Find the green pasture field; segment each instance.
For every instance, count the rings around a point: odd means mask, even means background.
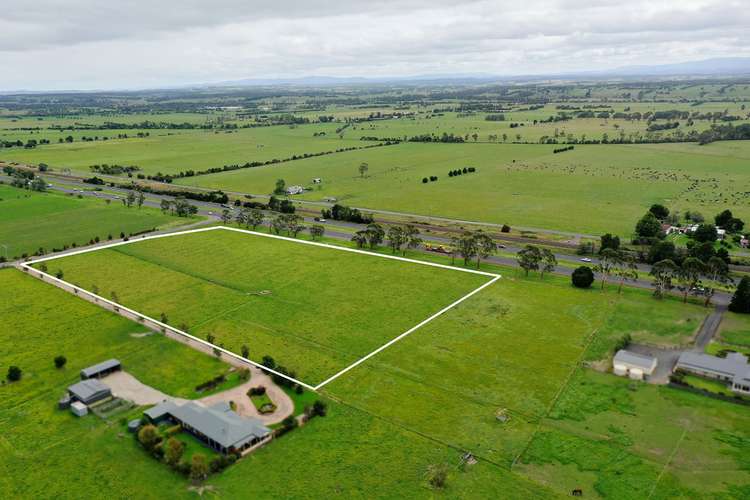
[[[64,115],[30,116],[0,113],[0,130],[24,130],[40,128],[42,132],[51,127],[71,127],[87,125],[101,127],[108,122],[122,124],[138,124],[146,121],[172,123],[176,124],[187,123],[198,125],[223,121],[233,121],[237,119],[235,113],[219,111],[200,113],[195,112],[143,113],[116,113],[102,111],[94,114],[82,114],[68,113]],[[86,135],[102,134],[102,130],[92,130],[84,131],[78,130]]]
[[[726,208],[743,218],[750,216],[750,176],[746,167],[750,157],[750,141],[732,141],[700,146],[695,144],[603,145],[576,146],[575,150],[553,155],[553,145],[432,144],[405,144],[344,153],[275,165],[178,180],[177,183],[215,189],[261,194],[270,192],[279,177],[288,183],[309,186],[312,190],[294,199],[321,201],[327,197],[335,197],[341,203],[352,206],[497,223],[599,234],[610,232],[629,238],[635,224],[652,203],[664,203],[675,211],[698,210],[708,218]],[[476,173],[450,178],[448,171],[467,166],[476,166]],[[367,176],[361,177],[357,169],[361,162],[368,162]],[[439,181],[422,184],[422,178],[438,175]],[[322,185],[311,184],[315,176],[323,179]]]
[[[580,362],[591,359],[609,362],[615,342],[625,334],[631,334],[636,342],[659,336],[663,327],[692,332],[692,327],[682,327],[688,319],[705,313],[697,306],[675,303],[664,311],[656,311],[649,326],[637,316],[648,306],[655,307],[651,296],[637,289],[621,294],[593,290],[583,291],[572,288],[567,279],[545,279],[516,277],[504,274],[503,278],[418,331],[323,388],[324,393],[457,448],[467,450],[503,467],[509,467],[522,452],[539,422],[546,414]],[[494,417],[500,408],[508,411],[510,422],[500,423]]]
[[[568,493],[577,487],[583,489],[585,498],[654,498],[741,499],[750,496],[750,469],[746,458],[750,448],[750,413],[746,407],[662,386],[654,386],[588,370],[580,370],[576,374],[536,433],[514,471],[562,493]]]
[[[634,120],[594,118],[575,118],[565,121],[546,123],[538,123],[561,112],[574,113],[570,111],[556,109],[557,104],[549,104],[541,109],[505,112],[505,121],[487,121],[485,116],[498,113],[476,112],[472,114],[449,112],[439,114],[423,113],[398,119],[369,121],[355,124],[345,130],[345,138],[358,138],[365,136],[401,139],[423,134],[452,134],[460,136],[470,142],[475,142],[472,134],[477,134],[476,142],[536,142],[543,138],[555,138],[562,143],[570,137],[576,139],[602,139],[606,133],[608,140],[636,137],[645,138],[648,134],[657,137],[671,137],[675,131],[686,133],[709,129],[713,122],[706,120],[695,120],[693,125],[688,125],[686,120],[671,120],[681,123],[677,129],[648,133],[648,120]],[[687,106],[683,104],[666,104],[657,105],[642,103],[612,104],[612,110],[622,111],[629,106],[631,112],[643,112],[675,109],[692,112],[727,111],[731,114],[745,118],[732,123],[736,125],[747,121],[747,110],[741,110],[741,103],[722,103],[718,105]],[[523,125],[511,129],[511,123]],[[579,102],[566,105],[583,106]],[[667,120],[659,120],[653,123],[663,123]],[[493,140],[489,135],[498,135]],[[368,112],[359,116],[368,116]]]
[[[723,316],[719,331],[719,339],[725,343],[737,346],[741,346],[750,348],[750,315],[726,312]]]
[[[143,174],[173,174],[188,170],[200,170],[232,164],[288,158],[295,155],[333,151],[339,148],[367,146],[370,142],[341,140],[334,131],[342,124],[313,124],[296,126],[275,126],[233,130],[150,130],[151,136],[144,138],[112,139],[106,141],[80,142],[45,145],[33,149],[9,148],[0,151],[0,159],[38,164],[45,163],[55,169],[69,168],[73,171],[90,174],[90,166],[97,164],[137,165]],[[107,131],[96,131],[98,135],[112,135]],[[314,137],[313,133],[325,132],[326,136]],[[94,135],[91,131],[79,132],[83,135]]]
[[[447,497],[552,498],[569,494],[564,483],[554,481],[527,466],[510,468],[532,440],[536,443],[559,394],[575,384],[578,361],[589,358],[587,350],[604,330],[604,357],[623,333],[632,333],[635,340],[659,336],[662,329],[681,325],[684,331],[693,330],[685,318],[693,318],[703,308],[668,300],[658,304],[645,291],[628,289],[621,295],[611,291],[573,289],[566,278],[524,278],[518,272],[507,276],[323,388],[323,395],[330,396],[328,417],[314,419],[310,424],[271,443],[207,482],[224,496],[250,492],[263,496],[305,495],[318,496],[342,494],[391,498],[395,496],[434,497],[424,475],[429,464],[449,464]],[[230,308],[229,301],[217,292],[218,282],[209,287],[174,281],[172,289],[147,261],[130,259],[127,277],[123,279],[143,292],[143,283],[154,283],[162,298],[174,294],[177,288],[191,287],[205,309]],[[166,469],[141,453],[136,467],[147,467],[166,496],[185,496],[185,481],[174,479]],[[107,270],[121,268],[114,254],[106,261],[71,266],[72,260],[48,263],[52,272],[62,262],[66,278],[75,282],[80,268],[92,268],[106,281],[115,277]],[[249,251],[238,241],[227,241],[223,248],[230,248],[261,266],[268,252]],[[164,258],[184,266],[183,253],[196,255],[196,246],[181,245],[163,252]],[[127,446],[127,452],[140,453],[132,444],[115,439],[117,427],[101,438],[110,440],[109,453]],[[644,307],[655,304],[672,306],[654,316],[651,322],[639,321]],[[470,450],[480,461],[475,465],[460,467],[460,456]],[[235,272],[220,285],[231,285],[230,280],[248,282],[243,272]],[[511,420],[502,424],[495,419],[495,411],[505,408]],[[276,248],[271,254],[291,267],[293,260]],[[594,466],[606,468],[607,455],[593,455]],[[224,253],[214,248],[211,261],[226,262]],[[177,295],[174,300],[188,310],[186,296]],[[141,262],[151,273],[143,273],[132,262]],[[158,251],[138,252],[141,259]],[[429,260],[448,262],[445,257],[435,256]],[[126,293],[124,288],[117,291],[122,302]],[[94,252],[76,257],[95,256],[104,252]],[[666,401],[665,410],[678,403]],[[205,272],[196,265],[191,273]],[[169,314],[170,323],[178,324],[173,315]],[[264,266],[277,272],[283,267]],[[549,477],[561,475],[555,468]],[[126,483],[119,488],[138,488]],[[567,431],[564,437],[577,436]]]
[[[270,355],[280,364],[295,372],[299,380],[313,385],[322,381],[488,281],[489,277],[246,234],[218,230],[138,242],[46,262],[51,274],[62,268],[66,280],[89,289],[96,284],[102,296],[110,297],[114,291],[120,303],[155,318],[165,313],[174,326],[186,325],[191,334],[204,338],[213,334],[215,343],[238,353],[243,344],[249,346],[251,359],[260,362],[263,356]]]
[[[165,214],[155,209],[145,207],[129,209],[117,203],[106,204],[103,200],[87,198],[82,199],[56,193],[38,193],[0,184],[0,245],[7,245],[7,257],[11,259],[36,252],[40,247],[48,251],[65,246],[84,245],[97,236],[105,242],[109,235],[117,239],[122,231],[126,235],[156,228],[162,228],[184,224],[186,219]],[[0,247],[0,255],[5,256],[5,248]]]
[[[4,498],[36,498],[45,497],[72,498],[89,497],[105,487],[107,496],[154,498],[184,489],[184,481],[155,462],[139,449],[118,422],[119,416],[106,422],[93,415],[78,419],[69,412],[55,409],[57,401],[65,392],[66,387],[77,381],[82,368],[113,357],[121,360],[124,369],[145,383],[174,396],[189,398],[199,397],[194,387],[226,371],[227,364],[159,335],[142,336],[146,329],[16,270],[7,269],[0,271],[0,367],[3,377],[0,424],[4,430],[0,443],[0,495]],[[9,365],[18,365],[23,371],[21,382],[5,383],[5,375]],[[67,356],[67,365],[59,370],[54,367],[53,358],[58,355]]]

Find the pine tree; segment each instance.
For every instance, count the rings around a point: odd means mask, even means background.
[[[729,305],[729,310],[736,313],[750,313],[750,279],[746,276],[741,279]]]

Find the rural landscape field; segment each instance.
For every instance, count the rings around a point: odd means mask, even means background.
[[[325,499],[329,498],[750,500],[750,45],[747,10],[740,2],[581,2],[538,0],[511,6],[492,1],[444,2],[249,3],[129,2],[104,6],[85,0],[61,7],[45,0],[7,6],[0,47],[0,181],[0,499],[198,498]]]

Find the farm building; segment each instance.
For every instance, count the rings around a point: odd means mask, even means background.
[[[634,353],[626,350],[619,350],[615,355],[613,359],[613,370],[616,375],[623,376],[627,376],[632,379],[639,380],[643,380],[645,376],[651,376],[657,365],[657,359],[653,357]]]
[[[224,402],[207,407],[193,401],[189,401],[183,404],[178,404],[172,401],[165,401],[146,411],[144,415],[154,424],[167,420],[181,425],[183,429],[196,437],[218,452],[226,454],[243,451],[268,437],[272,432],[258,420],[241,417],[232,411],[228,403]]]
[[[750,368],[747,357],[739,353],[729,353],[725,359],[711,355],[686,352],[681,354],[674,370],[680,370],[701,376],[727,382],[733,392],[745,394],[750,394]]]
[[[286,194],[289,195],[303,194],[305,190],[304,187],[298,185],[294,185],[286,188]]]
[[[73,414],[79,417],[85,416],[88,412],[88,407],[84,404],[78,401],[77,401],[70,404],[70,409]]]
[[[96,379],[90,379],[88,380],[84,380],[68,387],[68,393],[71,400],[80,402],[86,405],[89,405],[96,402],[111,396],[111,389]]]
[[[105,361],[81,370],[80,375],[82,380],[93,378],[100,378],[121,369],[121,363],[116,359],[110,359]]]
[[[313,184],[320,184],[322,183],[322,179],[320,178],[313,178],[312,180]]]

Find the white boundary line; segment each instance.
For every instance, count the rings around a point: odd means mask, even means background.
[[[459,268],[447,265],[424,261],[393,255],[381,254],[353,248],[343,247],[325,243],[298,239],[289,237],[230,227],[218,226],[194,229],[155,235],[146,235],[132,239],[98,246],[32,260],[21,265],[32,265],[42,262],[87,253],[149,240],[216,230],[223,230],[288,241],[300,244],[304,244],[366,255],[440,268],[455,271],[481,275],[489,277],[500,277],[498,274],[471,269]]]
[[[194,336],[188,333],[164,323],[151,317],[110,300],[93,293],[87,290],[55,277],[32,267],[29,264],[25,263],[20,265],[30,274],[34,273],[47,280],[57,283],[94,298],[107,304],[114,308],[125,311],[137,317],[154,324],[161,328],[184,337],[199,344],[218,350],[231,357],[277,375],[314,391],[314,387],[287,375],[281,373],[238,355],[224,348]]]
[[[314,387],[316,391],[345,373],[402,339],[446,312],[485,288],[499,280],[501,276],[498,275],[488,282],[475,289],[413,327],[365,356],[337,373],[323,382]]]
[[[29,273],[36,273],[40,277],[70,288],[107,304],[156,325],[163,330],[167,330],[202,345],[219,351],[231,357],[272,373],[316,392],[321,388],[345,373],[399,341],[500,279],[501,275],[477,270],[460,268],[393,255],[387,255],[323,243],[222,226],[207,227],[177,232],[148,236],[75,251],[65,254],[40,258],[20,264],[23,269]],[[238,355],[230,351],[115,302],[100,296],[73,284],[31,267],[35,264],[148,240],[208,231],[225,230],[282,240],[371,256],[390,259],[444,269],[491,277],[492,279],[452,303],[403,333],[353,363],[317,385],[313,386]]]

